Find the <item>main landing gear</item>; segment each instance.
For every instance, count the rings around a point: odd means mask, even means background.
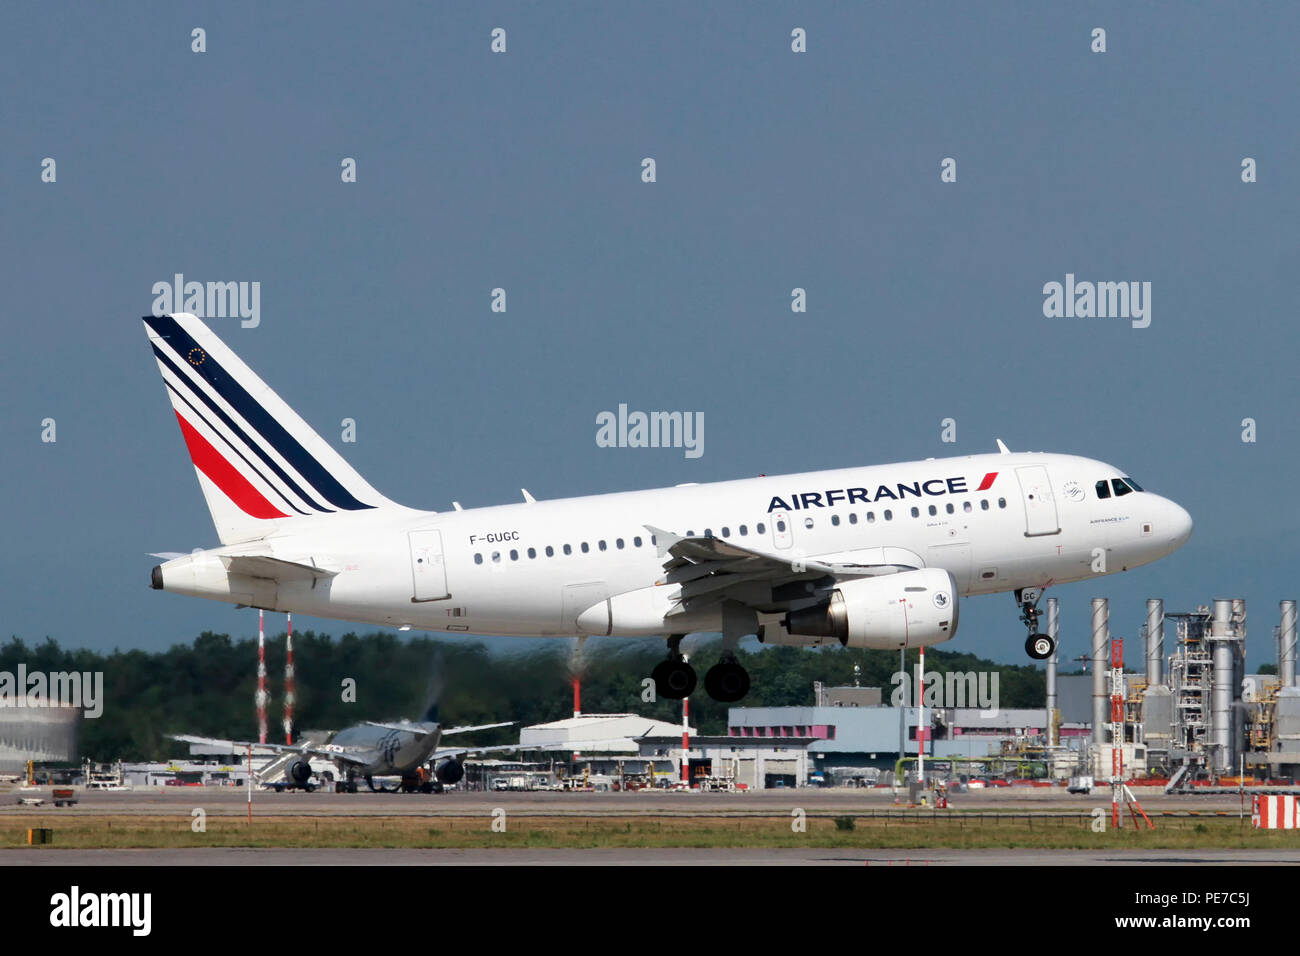
[[[1047,660],[1052,656],[1056,648],[1056,642],[1049,636],[1038,632],[1038,619],[1041,613],[1037,606],[1043,594],[1043,588],[1022,588],[1015,591],[1015,598],[1021,609],[1021,621],[1025,624],[1029,631],[1025,646],[1028,656],[1035,660]]]
[[[697,686],[697,676],[693,667],[684,659],[679,650],[680,642],[685,635],[671,635],[668,639],[669,657],[654,667],[651,677],[655,681],[657,696],[672,700],[680,700],[689,696]],[[732,651],[726,650],[724,641],[724,652],[721,660],[706,672],[704,680],[705,690],[712,699],[725,703],[734,703],[744,698],[750,689],[750,679],[746,670],[740,665]]]
[[[689,696],[696,689],[697,677],[694,669],[684,658],[678,649],[685,634],[669,635],[667,640],[668,648],[668,657],[653,668],[651,676],[655,682],[657,695],[670,700],[680,700]]]
[[[738,663],[733,655],[725,655],[720,661],[705,673],[705,688],[710,697],[720,702],[734,703],[746,696],[750,687],[750,680],[747,671]]]

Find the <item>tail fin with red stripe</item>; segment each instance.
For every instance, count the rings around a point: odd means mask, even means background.
[[[262,538],[285,521],[310,516],[399,507],[372,488],[335,450],[283,401],[197,317],[187,314],[144,317],[147,334],[222,545]]]

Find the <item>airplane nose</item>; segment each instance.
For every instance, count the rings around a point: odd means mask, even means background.
[[[1168,527],[1172,534],[1172,543],[1173,549],[1181,548],[1189,539],[1193,530],[1194,523],[1189,513],[1179,505],[1170,500],[1169,505],[1170,515],[1167,521]]]

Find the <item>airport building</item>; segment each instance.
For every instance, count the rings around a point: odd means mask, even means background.
[[[25,772],[28,762],[44,763],[74,763],[77,759],[77,731],[82,712],[78,707],[46,707],[42,701],[34,701],[25,706],[0,706],[0,774],[15,775]]]

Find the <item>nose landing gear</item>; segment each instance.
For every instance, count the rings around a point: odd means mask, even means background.
[[[1050,636],[1038,632],[1038,620],[1041,613],[1037,606],[1043,594],[1043,588],[1022,588],[1015,591],[1015,598],[1021,609],[1021,620],[1029,631],[1025,646],[1028,656],[1035,660],[1048,660],[1055,651],[1056,643]]]

